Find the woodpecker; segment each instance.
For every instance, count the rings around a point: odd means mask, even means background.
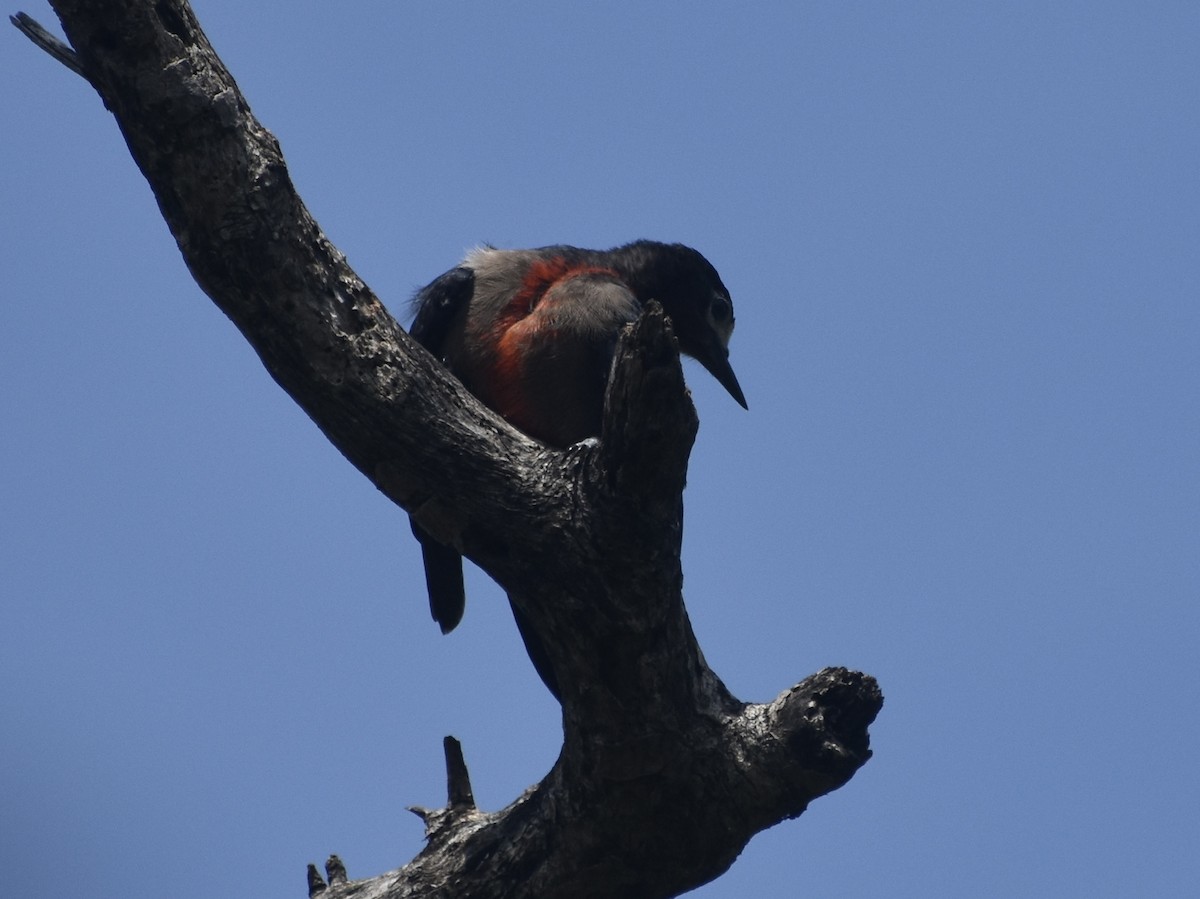
[[[714,267],[697,251],[687,246],[640,240],[605,252],[560,245],[527,250],[475,249],[459,264],[416,293],[411,335],[450,369],[474,395],[520,430],[550,447],[565,448],[600,433],[605,391],[619,329],[637,318],[645,301],[656,299],[670,318],[682,352],[698,360],[744,409],[748,405],[728,359],[728,344],[735,325],[731,298]],[[461,557],[455,549],[437,542],[413,520],[412,531],[421,544],[432,616],[446,634],[460,622],[465,605]],[[560,695],[543,648],[515,604],[513,612],[535,668],[556,698]]]

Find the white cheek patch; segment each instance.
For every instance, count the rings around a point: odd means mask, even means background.
[[[717,336],[722,348],[727,350],[734,328],[734,324],[732,320],[721,323],[716,323],[710,313],[708,320],[710,327]]]
[[[730,297],[716,292],[706,312],[706,319],[708,327],[717,338],[722,349],[728,351],[728,347],[734,328],[735,321],[732,304]],[[720,306],[723,314],[719,319],[713,313],[714,306]]]

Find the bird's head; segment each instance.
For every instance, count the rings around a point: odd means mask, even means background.
[[[618,260],[618,269],[641,301],[657,300],[671,318],[681,351],[699,361],[743,408],[749,408],[730,363],[728,346],[735,324],[733,305],[728,291],[712,264],[699,252],[685,245],[638,241],[615,250],[614,255]]]

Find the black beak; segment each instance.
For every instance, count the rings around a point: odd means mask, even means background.
[[[699,361],[743,408],[748,410],[748,405],[734,372],[728,360],[728,351],[723,348],[714,346],[711,352],[698,357]]]

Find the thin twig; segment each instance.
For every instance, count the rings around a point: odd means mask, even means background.
[[[72,71],[86,79],[78,54],[68,45],[53,35],[37,22],[25,13],[20,12],[9,18],[13,25],[24,34],[35,44]]]

